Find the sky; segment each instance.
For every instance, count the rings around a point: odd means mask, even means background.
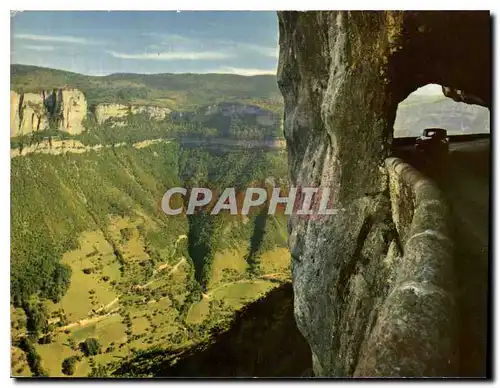
[[[429,84],[415,90],[412,94],[417,95],[443,95],[442,89],[441,85],[435,84]]]
[[[66,70],[89,75],[105,75],[113,73],[230,73],[246,75],[265,74],[276,74],[278,50],[278,30],[276,12],[256,12],[160,11],[23,11],[11,16],[11,63],[41,66]]]

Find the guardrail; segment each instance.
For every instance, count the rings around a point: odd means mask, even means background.
[[[447,135],[450,139],[450,143],[463,142],[478,140],[485,139],[490,139],[490,133],[484,134],[480,134],[476,134],[454,135]],[[398,147],[414,145],[416,140],[417,136],[411,137],[405,137],[393,138],[392,145],[394,147]]]

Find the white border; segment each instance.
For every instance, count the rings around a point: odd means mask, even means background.
[[[2,149],[0,155],[1,166],[0,170],[2,186],[1,196],[3,210],[0,222],[1,260],[3,278],[2,287],[2,310],[5,318],[0,321],[1,328],[0,365],[3,386],[11,386],[15,383],[10,377],[10,326],[8,317],[10,284],[9,272],[10,240],[10,225],[9,221],[10,205],[10,146],[7,137],[7,118],[10,114],[7,94],[9,89],[10,59],[10,15],[7,11],[11,9],[48,10],[162,10],[211,10],[222,9],[245,10],[258,10],[293,9],[297,10],[338,9],[360,10],[373,9],[402,9],[406,10],[419,9],[441,10],[450,9],[490,9],[494,14],[498,14],[499,1],[463,0],[446,1],[438,0],[427,2],[414,0],[404,1],[380,0],[376,2],[358,0],[327,2],[320,0],[299,1],[295,0],[256,0],[241,2],[213,0],[207,3],[201,0],[163,1],[142,0],[138,2],[129,2],[110,0],[105,3],[101,0],[87,0],[78,3],[58,0],[37,1],[33,0],[6,1],[7,9],[0,14],[1,46],[4,57],[2,64],[1,106],[3,110],[5,123],[4,132],[5,140],[0,143]],[[500,297],[498,293],[498,286],[493,293],[494,300],[495,344],[494,349],[498,349],[498,322],[496,318]],[[495,156],[495,182],[499,177],[499,158]],[[494,144],[495,149],[500,149],[500,134],[496,133]],[[495,272],[492,278],[492,287],[498,276],[499,263],[494,266]],[[500,241],[500,229],[496,228],[493,241]],[[494,371],[498,371],[499,355],[494,358]],[[498,129],[498,115],[495,115],[493,131]],[[105,382],[99,381],[90,383],[96,387],[104,386]],[[498,42],[498,28],[494,29],[494,42]],[[166,385],[180,385],[174,381],[164,381]],[[85,382],[72,380],[71,385],[80,385]],[[499,214],[500,210],[495,206],[495,222]],[[45,382],[46,386],[55,386],[57,382]],[[495,70],[498,70],[498,61],[495,59]],[[190,385],[195,383],[182,383],[182,386]],[[496,202],[497,191],[492,201]],[[492,263],[498,257],[495,253]],[[492,108],[496,112],[497,104]],[[260,383],[265,386],[271,383]]]
[[[37,1],[33,0],[11,1],[10,9],[23,10],[80,10],[84,9],[89,10],[267,10],[272,11],[277,10],[322,10],[326,9],[339,10],[371,10],[375,9],[384,10],[388,9],[403,10],[450,10],[461,9],[465,10],[482,9],[494,9],[495,1],[480,0],[472,2],[468,0],[456,0],[452,2],[444,0],[437,0],[429,2],[414,0],[380,0],[376,1],[366,0],[355,0],[351,1],[339,0],[334,2],[321,0],[310,0],[306,1],[292,0],[276,0],[268,1],[264,0],[244,1],[213,0],[209,2],[201,0],[170,1],[154,0],[144,0],[140,2],[125,2],[117,0],[109,0],[105,2],[98,0],[87,0],[81,3],[58,0]]]

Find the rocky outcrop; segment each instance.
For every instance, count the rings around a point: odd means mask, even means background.
[[[167,108],[163,108],[155,106],[133,105],[130,108],[131,114],[135,115],[136,114],[141,114],[143,113],[149,116],[152,120],[159,121],[164,120],[171,111],[171,110]]]
[[[219,137],[246,140],[259,140],[275,138],[280,128],[282,128],[282,120],[281,116],[278,112],[255,105],[251,105],[238,102],[220,102],[218,103],[199,107],[193,111],[175,111],[171,113],[170,117],[173,122],[187,122],[207,128],[205,134]]]
[[[61,106],[60,105],[61,114],[59,122],[59,129],[74,135],[80,133],[84,130],[83,122],[87,116],[87,102],[83,93],[78,90],[74,89],[72,90],[64,90],[59,92],[59,98]]]
[[[102,145],[92,146],[86,146],[78,140],[44,140],[34,144],[29,144],[10,149],[10,157],[25,156],[34,153],[39,153],[55,155],[67,153],[83,153],[92,150],[98,150],[102,148]]]
[[[78,140],[70,139],[65,139],[61,140],[57,139],[45,139],[40,141],[26,144],[19,144],[10,150],[10,156],[11,158],[29,155],[30,154],[42,154],[57,155],[71,153],[83,153],[105,149],[123,147],[128,145],[125,142],[105,145],[99,144],[91,146],[85,145]],[[168,143],[172,140],[164,139],[154,139],[145,144],[145,142],[141,142],[131,145],[136,148],[143,148],[158,143]]]
[[[108,104],[100,104],[95,107],[95,116],[98,123],[101,124],[110,119],[120,120],[125,118],[130,115],[145,114],[152,120],[159,121],[164,120],[171,111],[170,109],[153,106],[139,105]]]
[[[83,121],[86,117],[87,113],[87,103],[85,97],[81,91],[74,89],[61,89],[50,91],[43,91],[39,93],[23,93],[19,94],[15,91],[11,91],[10,109],[11,113],[10,123],[11,127],[11,137],[28,134],[34,132],[51,128],[57,129],[72,134],[78,134],[84,130]]]
[[[10,90],[10,135],[11,137],[16,136],[16,135],[19,130],[20,126],[19,121],[20,121],[19,112],[19,107],[20,97],[18,93],[14,91]]]
[[[129,113],[129,107],[125,105],[119,104],[100,104],[95,107],[95,117],[98,123],[100,124],[104,123],[107,119],[113,118],[118,119],[126,117]]]
[[[488,12],[283,12],[279,12],[280,52],[278,71],[278,83],[285,100],[284,131],[287,142],[290,183],[295,187],[330,187],[331,205],[339,212],[319,219],[291,217],[289,221],[289,243],[292,256],[296,323],[311,347],[315,374],[329,376],[376,375],[406,376],[423,374],[430,376],[454,374],[443,360],[452,359],[451,348],[438,341],[433,345],[445,352],[438,360],[428,345],[438,338],[432,331],[420,348],[412,325],[403,330],[406,320],[420,317],[418,327],[432,324],[450,307],[448,294],[443,294],[440,303],[437,298],[442,292],[436,288],[427,306],[428,290],[410,284],[400,289],[391,288],[391,279],[398,279],[398,262],[389,258],[399,256],[403,248],[399,235],[397,221],[392,216],[388,174],[384,161],[390,152],[394,120],[398,103],[420,86],[435,83],[466,92],[489,106],[491,78],[490,57],[490,18]],[[408,308],[411,298],[415,298],[415,307]],[[415,261],[415,272],[422,263]],[[395,312],[394,320],[390,319],[391,310]],[[412,239],[415,246],[422,240]]]
[[[48,113],[45,107],[45,94],[26,93],[19,96],[19,100],[16,105],[19,118],[19,127],[15,135],[22,135],[44,129],[49,127]]]
[[[34,132],[51,128],[74,134],[79,134],[85,129],[83,124],[88,112],[87,102],[83,93],[76,89],[58,89],[51,91],[43,91],[39,93],[18,93],[12,90],[10,103],[11,113],[10,117],[11,137],[24,135]],[[139,105],[105,104],[100,104],[95,107],[94,113],[97,121],[100,125],[109,119],[116,119],[112,126],[126,126],[125,121],[119,121],[130,115],[145,114],[152,120],[159,121],[165,119],[170,112],[170,109],[153,106]]]

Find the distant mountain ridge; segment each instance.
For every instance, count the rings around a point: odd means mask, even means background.
[[[444,96],[436,95],[417,95],[413,94],[401,102],[398,108],[394,125],[394,137],[420,136],[424,128],[439,127],[446,129],[449,135],[456,135],[486,133],[490,133],[490,113],[488,109],[484,107],[460,102],[456,102],[451,99]]]
[[[195,74],[191,73],[173,74],[169,73],[153,74],[118,73],[105,76],[91,76],[62,70],[26,65],[12,64],[11,69],[11,89],[19,93],[36,92],[43,90],[66,88],[74,88],[82,91],[90,105],[106,103],[114,103],[151,105],[173,109],[189,109],[195,106],[223,101],[238,101],[258,104],[268,108],[279,108],[282,104],[282,98],[277,86],[276,75],[266,75],[244,76],[232,74]]]

